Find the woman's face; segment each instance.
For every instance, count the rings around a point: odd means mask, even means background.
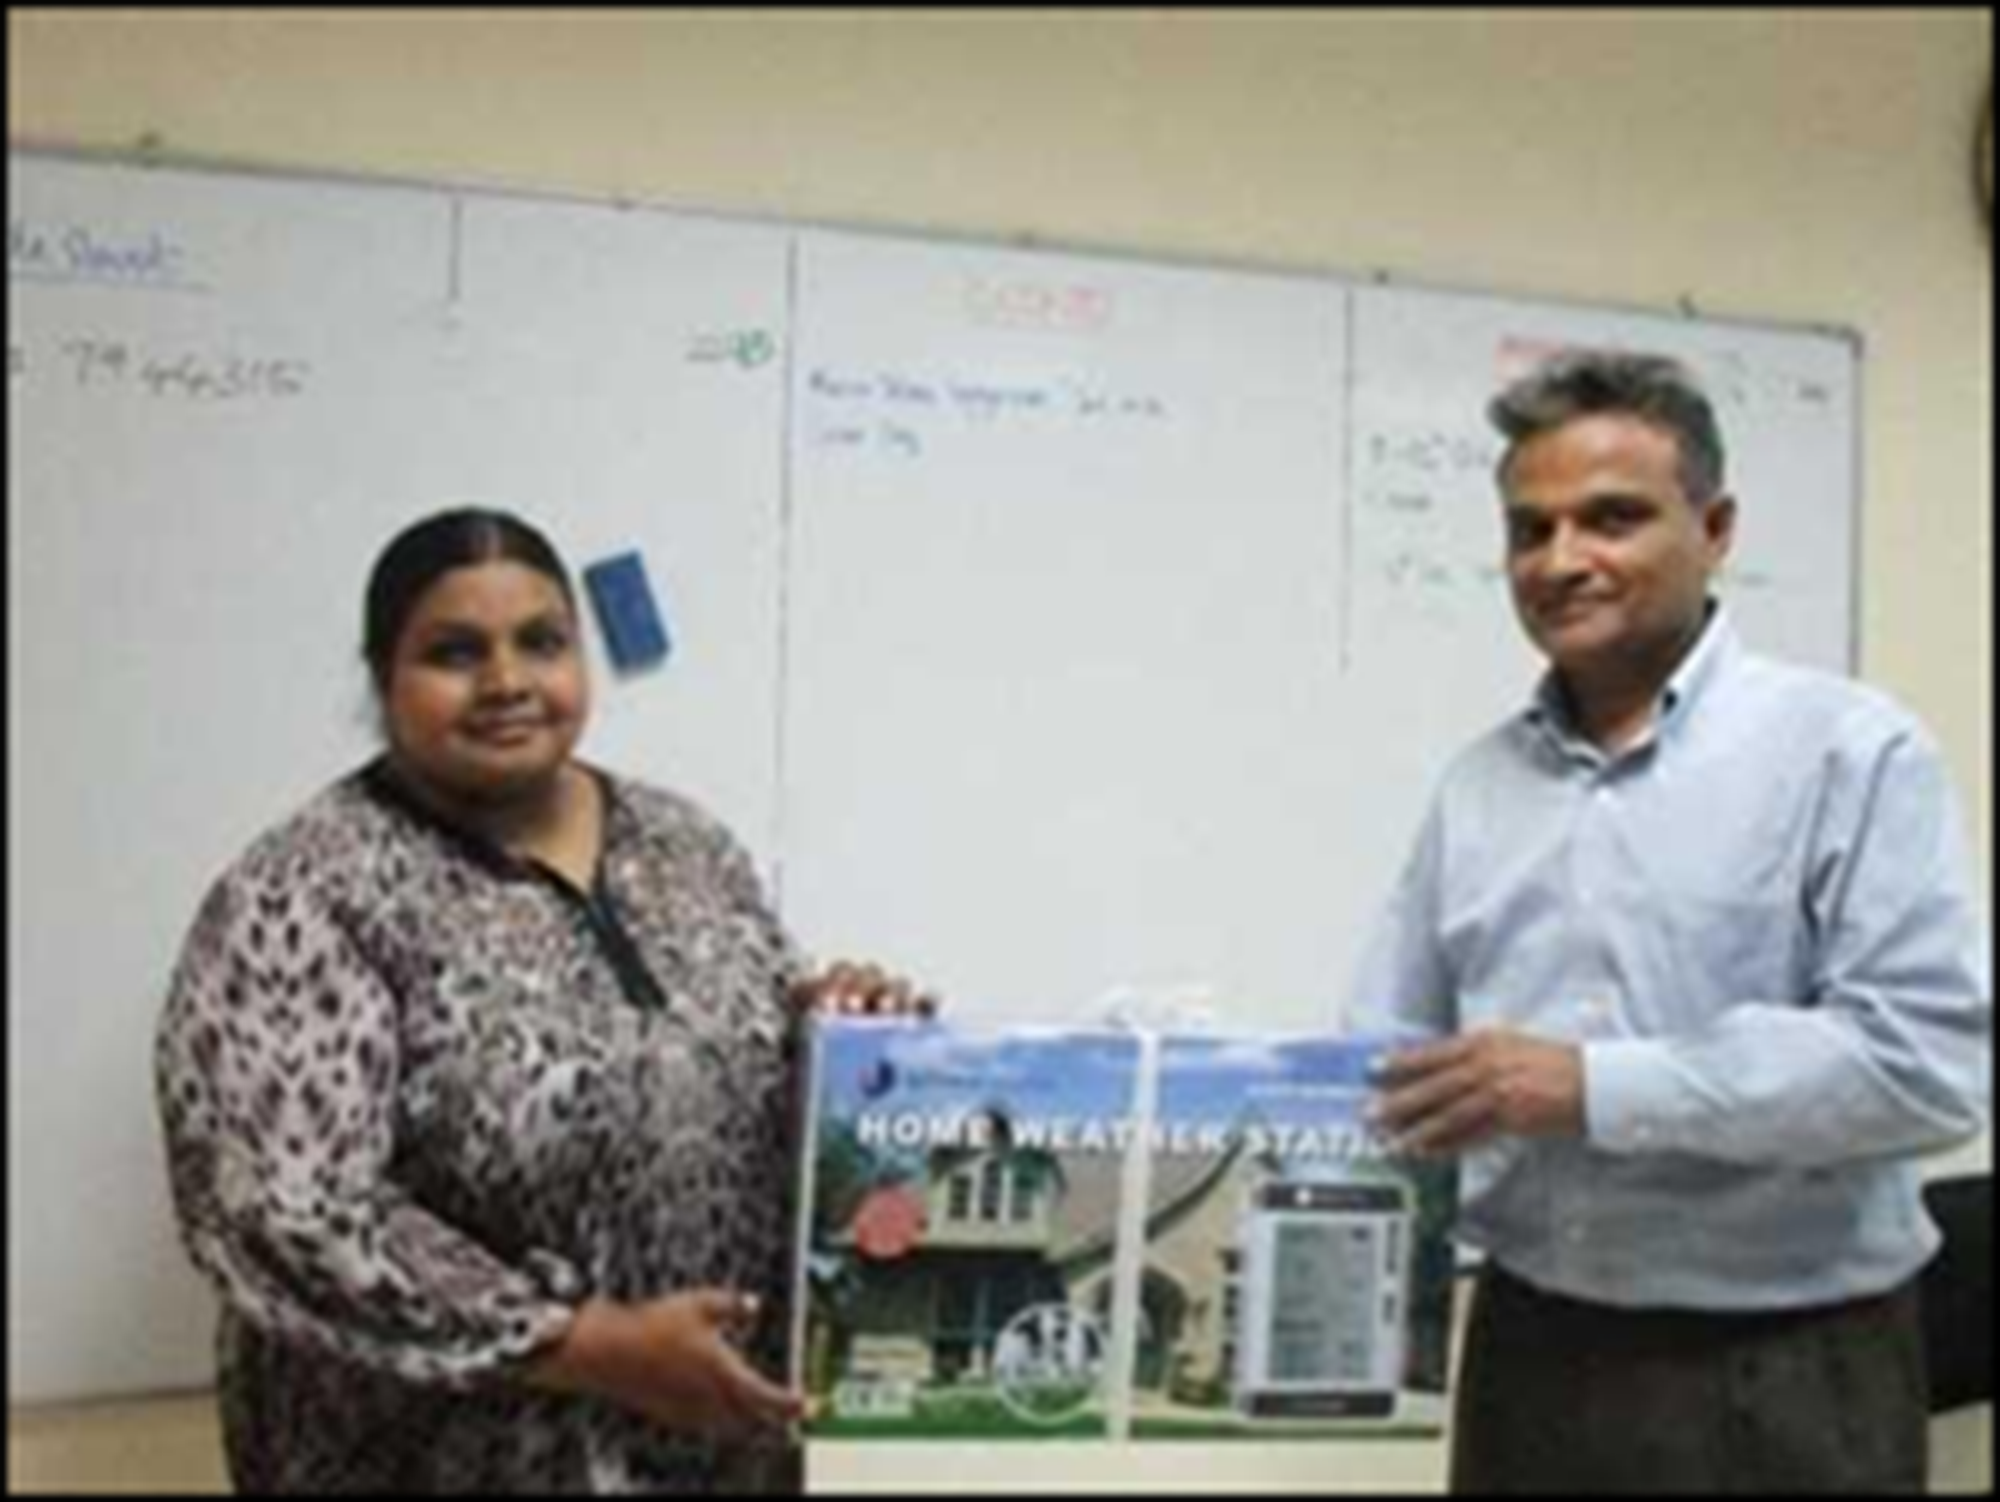
[[[588,685],[575,618],[560,585],[543,573],[514,561],[496,560],[447,571],[420,598],[397,639],[384,696],[389,741],[402,766],[439,794],[474,805],[505,803],[548,790],[582,733],[588,710]]]

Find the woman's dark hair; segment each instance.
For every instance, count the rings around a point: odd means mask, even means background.
[[[518,562],[545,575],[557,584],[573,611],[576,602],[564,563],[544,534],[508,512],[466,507],[439,513],[410,525],[386,546],[372,569],[366,597],[363,651],[378,693],[386,692],[397,642],[417,602],[440,576],[454,569],[499,560]]]

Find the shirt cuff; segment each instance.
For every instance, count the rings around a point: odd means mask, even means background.
[[[1582,1044],[1586,1141],[1593,1147],[1618,1155],[1660,1151],[1668,1145],[1666,1126],[1670,1118],[1669,1106],[1674,1086],[1661,1044],[1648,1040],[1614,1040]]]

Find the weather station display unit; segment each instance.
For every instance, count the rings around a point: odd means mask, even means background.
[[[1386,1417],[1394,1413],[1403,1367],[1412,1211],[1411,1196],[1402,1185],[1280,1182],[1260,1187],[1245,1221],[1242,1339],[1236,1398],[1244,1413],[1259,1417]]]

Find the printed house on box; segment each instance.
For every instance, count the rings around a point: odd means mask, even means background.
[[[878,1188],[858,1204],[848,1225],[825,1238],[827,1249],[852,1255],[857,1275],[844,1322],[848,1373],[938,1384],[985,1380],[1001,1332],[1023,1309],[1056,1301],[1091,1312],[1106,1330],[1111,1316],[1111,1280],[1123,1170],[1122,1160],[1098,1154],[1059,1154],[1008,1145],[980,1151],[941,1149],[930,1153],[922,1185]],[[1252,1186],[1276,1175],[1275,1163],[1252,1161],[1240,1144],[1211,1162],[1166,1159],[1155,1168],[1134,1382],[1140,1390],[1224,1382],[1233,1367],[1238,1225]],[[908,1241],[884,1235],[891,1218],[909,1223]],[[1007,1138],[1006,1117],[992,1112],[996,1139]]]

